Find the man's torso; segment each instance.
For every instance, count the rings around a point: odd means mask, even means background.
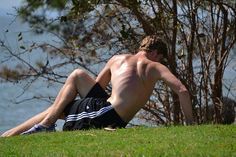
[[[112,64],[110,65],[111,75],[112,92],[111,96],[108,100],[112,105],[116,111],[121,117],[126,122],[130,121],[133,117],[146,103],[151,95],[158,77],[158,73],[157,68],[160,63],[153,62],[144,57],[138,57],[134,55],[121,55],[113,58]]]

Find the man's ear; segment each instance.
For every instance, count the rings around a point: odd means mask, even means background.
[[[152,50],[150,53],[152,57],[156,58],[158,54],[157,51]]]

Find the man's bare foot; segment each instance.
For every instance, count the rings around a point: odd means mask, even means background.
[[[9,130],[5,132],[0,136],[2,137],[9,137],[15,135],[15,131],[11,129],[12,130]]]

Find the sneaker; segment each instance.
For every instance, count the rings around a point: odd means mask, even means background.
[[[40,132],[55,132],[56,131],[55,126],[56,128],[56,124],[51,125],[50,127],[46,127],[42,125],[38,124],[34,125],[33,127],[26,131],[20,134],[23,135],[27,135]]]

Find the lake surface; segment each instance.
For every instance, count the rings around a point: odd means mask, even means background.
[[[32,100],[21,103],[15,103],[27,99],[28,99],[35,95],[51,95],[55,96],[60,87],[60,85],[48,87],[46,82],[41,81],[33,85],[28,91],[24,93],[24,89],[26,85],[24,82],[16,84],[8,83],[4,82],[0,82],[0,133],[9,129],[19,124],[27,119],[44,110],[50,105],[50,103],[43,101]],[[56,38],[49,35],[44,35],[36,36],[28,30],[31,30],[27,24],[22,24],[19,19],[12,23],[12,17],[4,16],[0,16],[0,39],[4,40],[5,44],[8,44],[13,51],[18,50],[21,43],[18,40],[18,33],[22,32],[24,42],[43,42],[52,43],[53,40],[56,40]],[[46,53],[40,53],[40,52],[29,59],[31,60],[38,59],[43,59]],[[0,62],[6,55],[0,47]],[[13,59],[10,65],[6,65],[10,67],[17,64]],[[0,67],[1,69],[3,65],[1,62]],[[59,122],[59,127],[61,123],[63,122]],[[8,30],[8,32],[5,31]]]

